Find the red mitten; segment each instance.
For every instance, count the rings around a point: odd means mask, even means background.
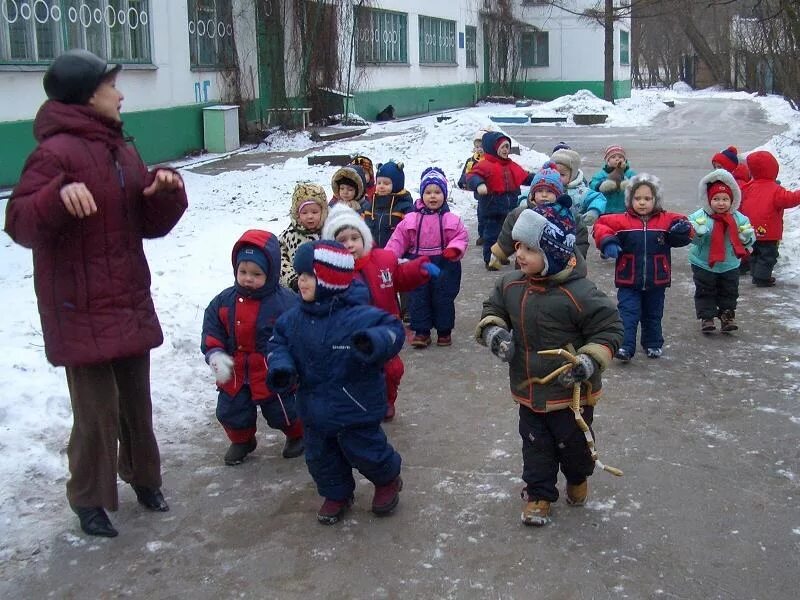
[[[460,256],[459,252],[456,248],[448,247],[442,251],[442,257],[449,261],[454,262],[459,260]]]

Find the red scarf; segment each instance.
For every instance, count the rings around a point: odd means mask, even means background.
[[[710,216],[716,225],[712,229],[709,259],[708,258],[709,266],[713,267],[717,262],[721,262],[725,260],[726,252],[726,232],[737,259],[747,255],[747,251],[738,237],[738,229],[732,213],[715,213]]]

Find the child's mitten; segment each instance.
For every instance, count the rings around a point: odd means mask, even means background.
[[[617,167],[610,171],[607,177],[611,180],[619,184],[624,178],[624,171],[621,167]]]
[[[269,388],[278,393],[282,393],[290,390],[296,383],[297,376],[295,372],[288,370],[279,370],[271,369],[268,371],[267,382]]]
[[[707,224],[707,217],[701,216],[691,223],[695,231],[696,235],[701,236],[708,234],[709,230]]]
[[[609,242],[603,246],[602,250],[602,254],[607,257],[616,259],[620,254],[622,249],[620,245],[614,242]]]
[[[512,359],[515,349],[512,334],[507,330],[495,325],[493,325],[486,328],[483,333],[483,337],[484,341],[494,355],[495,354],[502,362],[508,362]]]
[[[595,370],[595,364],[591,357],[585,354],[577,354],[577,363],[570,369],[562,373],[558,377],[559,383],[565,387],[572,387],[575,383],[579,383],[587,380],[591,377]]]
[[[501,261],[495,254],[491,254],[488,264],[488,268],[492,270],[500,270],[503,263]]]
[[[442,257],[449,261],[454,262],[459,260],[460,254],[457,248],[447,247],[442,252]]]
[[[231,379],[234,362],[231,356],[220,350],[211,352],[207,359],[208,364],[217,382],[225,383]]]
[[[628,179],[622,179],[624,180],[620,181],[619,186],[620,190],[624,191],[625,190],[630,186],[630,180]]]
[[[753,228],[751,224],[746,224],[739,227],[739,231],[738,236],[741,242],[746,243],[752,239],[753,235]]]
[[[431,280],[437,279],[440,274],[441,270],[436,264],[429,262],[424,262],[421,266],[421,271],[428,274]]]
[[[619,188],[619,183],[611,179],[604,179],[599,185],[599,191],[603,193],[609,193],[614,191]]]
[[[363,362],[368,363],[374,363],[378,358],[377,348],[381,342],[381,331],[374,328],[357,331],[351,336],[351,345],[354,355]]]
[[[582,219],[583,224],[588,227],[594,225],[594,224],[600,216],[598,211],[594,209],[589,209],[583,214]]]
[[[688,233],[691,227],[690,223],[686,220],[682,219],[674,222],[669,228],[669,233],[671,233],[679,235],[683,235]]]

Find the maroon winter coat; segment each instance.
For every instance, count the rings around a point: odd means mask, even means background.
[[[121,124],[101,116],[90,107],[47,101],[39,110],[34,123],[34,134],[39,144],[27,161],[20,179],[7,206],[5,231],[18,243],[33,250],[34,281],[48,361],[57,366],[83,366],[141,354],[161,344],[163,338],[150,293],[151,276],[143,248],[143,239],[165,236],[177,222],[187,207],[185,189],[145,196],[141,192],[154,180],[154,173],[148,171],[135,149],[124,141]],[[80,219],[69,215],[59,196],[60,189],[70,182],[83,182],[92,194],[99,210],[94,215]]]

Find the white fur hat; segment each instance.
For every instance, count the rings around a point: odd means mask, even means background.
[[[336,235],[343,229],[350,228],[357,230],[361,234],[364,244],[365,252],[369,252],[373,246],[373,237],[369,228],[361,216],[344,203],[338,203],[329,209],[329,212],[324,224],[321,235],[322,239],[326,239],[335,240]]]

